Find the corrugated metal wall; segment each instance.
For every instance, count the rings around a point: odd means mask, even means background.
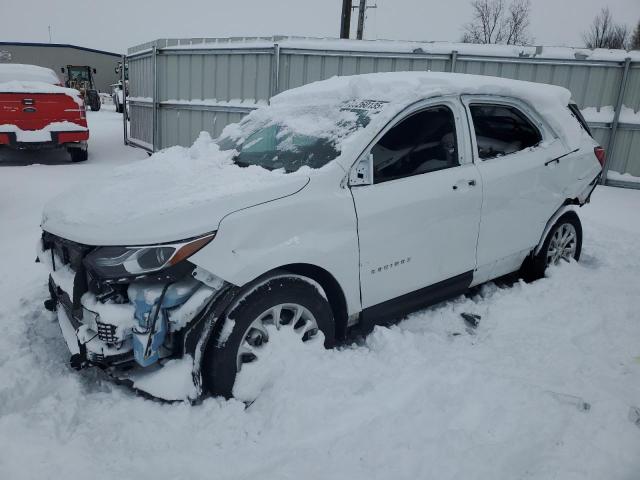
[[[216,137],[227,124],[238,121],[253,108],[268,103],[270,97],[279,92],[318,80],[335,76],[387,71],[448,71],[497,76],[559,85],[569,88],[580,108],[618,106],[622,83],[626,84],[620,103],[637,112],[640,108],[640,63],[606,60],[533,58],[527,57],[499,57],[488,55],[460,55],[456,52],[432,54],[417,49],[410,52],[378,51],[347,51],[319,48],[319,44],[299,42],[291,47],[284,38],[254,38],[248,39],[210,39],[160,40],[129,49],[130,126],[129,142],[154,151],[173,145],[189,146],[203,129]],[[612,122],[592,124],[595,138],[610,149],[608,168],[614,171],[640,176],[640,124],[624,123],[624,118],[613,128]],[[615,129],[615,143],[610,143]]]

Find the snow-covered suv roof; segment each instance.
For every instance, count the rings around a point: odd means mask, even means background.
[[[571,93],[563,87],[537,83],[486,76],[452,73],[420,72],[385,72],[350,76],[333,77],[327,80],[315,82],[284,92],[272,98],[272,105],[328,103],[337,103],[360,99],[383,101],[395,106],[395,110],[427,98],[449,95],[491,95],[511,97],[524,101],[541,114],[554,130],[572,146],[583,133],[567,107],[571,100]]]

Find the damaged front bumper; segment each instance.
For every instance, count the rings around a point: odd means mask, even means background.
[[[236,287],[193,265],[181,272],[182,278],[141,277],[113,285],[102,284],[81,263],[90,248],[49,235],[42,243],[37,258],[50,267],[49,286],[50,299],[45,302],[45,307],[56,312],[63,336],[71,354],[70,365],[77,369],[93,366],[99,367],[116,379],[152,396],[166,400],[196,400],[203,392],[200,370],[200,362],[204,348],[222,311],[222,306]]]

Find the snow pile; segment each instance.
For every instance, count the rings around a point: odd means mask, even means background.
[[[462,74],[427,72],[386,72],[352,76],[333,77],[327,80],[315,82],[281,93],[272,98],[272,105],[325,102],[339,100],[368,99],[392,102],[397,107],[393,109],[387,108],[385,118],[411,103],[426,98],[446,95],[481,94],[511,96],[527,102],[549,122],[552,128],[566,139],[571,148],[577,148],[584,133],[577,121],[572,117],[567,107],[571,98],[571,93],[564,87],[485,76]]]
[[[613,122],[615,112],[613,106],[604,106],[599,108],[593,107],[588,107],[580,111],[588,122],[599,123],[609,123]],[[640,111],[637,112],[632,108],[622,105],[619,120],[622,123],[640,125]]]
[[[150,372],[140,371],[132,371],[127,378],[133,382],[133,386],[158,398],[162,398],[168,400],[188,400],[191,398],[196,398],[198,394],[194,385],[192,377],[193,365],[193,359],[190,355],[186,355],[182,358],[169,360],[164,362],[159,370]],[[156,374],[161,372],[161,376]]]
[[[33,65],[23,64],[5,63],[7,64],[0,64],[0,83],[15,81],[33,82],[44,83],[52,85],[60,85],[60,80],[53,70],[43,67]]]
[[[308,181],[308,169],[302,169],[292,174],[285,174],[281,171],[271,171],[255,166],[242,168],[231,162],[235,151],[221,151],[208,134],[203,132],[191,148],[171,147],[135,164],[120,168],[94,182],[87,182],[54,199],[44,210],[42,224],[46,230],[83,243],[97,245],[129,243],[138,244],[174,241],[207,233],[216,229],[221,218],[236,210],[293,193],[304,187]],[[166,228],[167,223],[173,224],[171,229]]]
[[[622,173],[611,170],[607,171],[607,177],[609,180],[625,182],[632,183],[640,184],[640,176],[635,176],[629,173]]]

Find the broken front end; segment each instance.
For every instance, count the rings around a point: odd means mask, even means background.
[[[125,247],[96,247],[80,244],[44,231],[37,258],[50,268],[49,289],[51,298],[44,303],[46,308],[57,313],[59,324],[71,354],[70,364],[77,369],[97,365],[115,378],[153,396],[169,400],[197,399],[203,392],[199,366],[204,347],[222,310],[221,306],[234,286],[189,262],[187,258],[211,241],[215,233],[177,243],[149,246]]]

